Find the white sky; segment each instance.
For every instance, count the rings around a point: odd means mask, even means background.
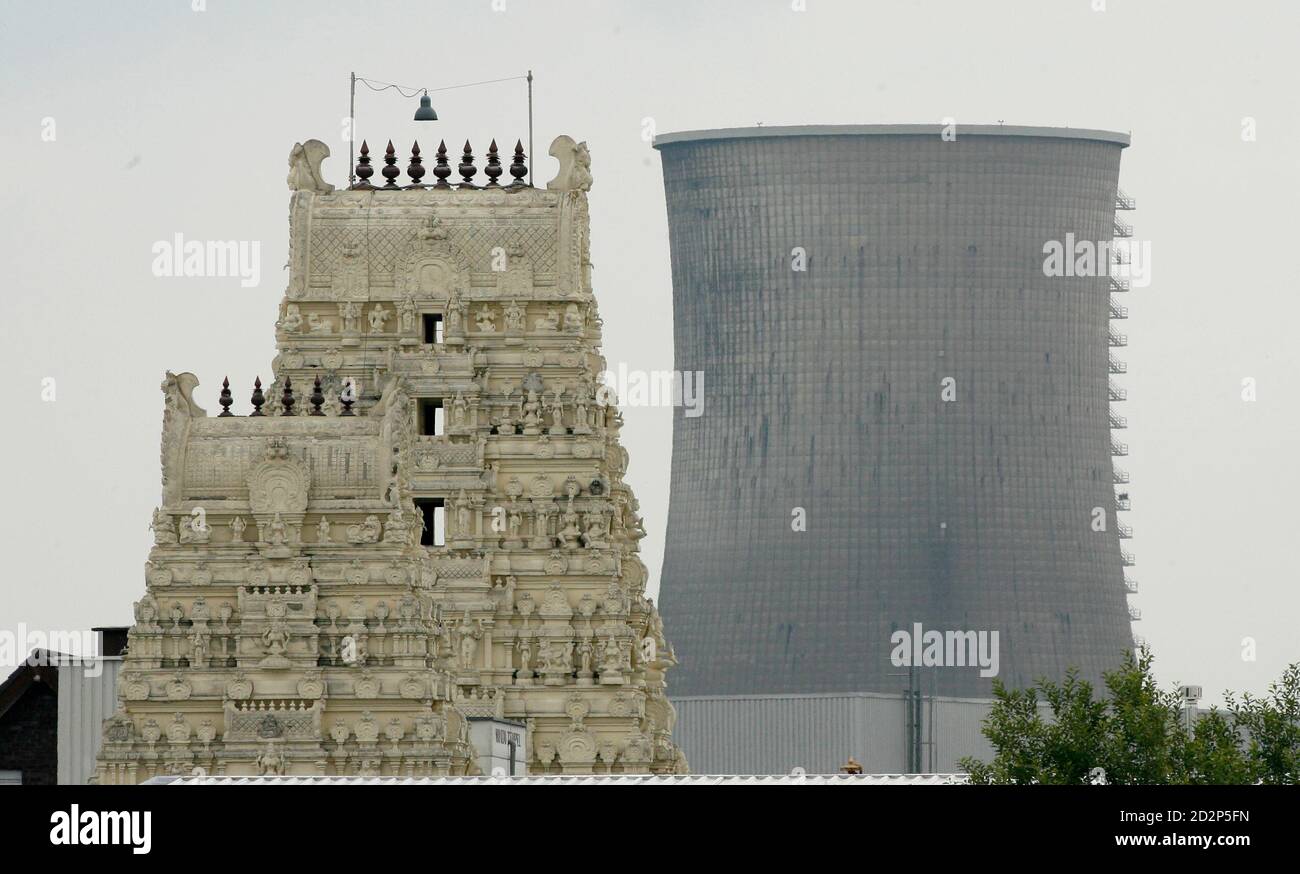
[[[611,367],[672,368],[671,283],[659,159],[642,136],[648,118],[660,132],[753,124],[937,122],[1064,125],[1132,131],[1120,182],[1140,208],[1125,216],[1152,245],[1153,285],[1129,295],[1127,405],[1132,504],[1142,633],[1154,647],[1160,679],[1202,684],[1212,701],[1223,688],[1259,691],[1300,655],[1294,497],[1300,490],[1296,267],[1299,114],[1295,111],[1297,3],[1112,0],[1098,13],[1090,0],[902,2],[808,0],[802,13],[787,0],[305,2],[209,0],[201,13],[187,0],[114,3],[0,1],[1,261],[9,272],[1,297],[6,501],[0,502],[0,628],[63,629],[126,623],[143,587],[150,511],[159,500],[160,380],[167,369],[197,373],[199,401],[213,413],[220,380],[228,373],[242,405],[255,374],[269,380],[276,306],[284,291],[287,238],[286,156],[294,141],[320,137],[335,151],[324,169],[335,185],[345,182],[348,73],[429,88],[535,72],[539,185],[554,172],[544,148],[560,132],[589,141],[593,155],[593,261]],[[511,144],[527,134],[523,84],[515,82],[435,95],[437,125],[413,124],[414,100],[362,90],[358,95],[359,137],[406,152],[416,135],[428,157],[438,141]],[[650,536],[641,544],[656,587],[666,518],[671,411],[630,409],[624,436]],[[151,245],[181,232],[188,239],[261,240],[262,285],[245,290],[236,278],[160,279],[151,275]],[[1257,379],[1258,401],[1240,400],[1242,378]],[[41,401],[41,379],[57,378],[57,401]],[[1243,117],[1256,118],[1258,141],[1242,142]],[[1258,661],[1241,659],[1242,638],[1257,640]],[[55,119],[56,141],[41,141],[44,118]]]

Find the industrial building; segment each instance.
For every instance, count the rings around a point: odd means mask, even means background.
[[[679,659],[669,690],[679,711],[679,738],[696,771],[818,770],[854,751],[870,770],[950,768],[956,758],[985,750],[977,729],[996,678],[1016,688],[1075,669],[1094,682],[1132,647],[1128,535],[1118,514],[1128,508],[1127,474],[1112,463],[1128,449],[1114,434],[1127,423],[1112,404],[1125,396],[1112,377],[1125,369],[1115,352],[1128,341],[1116,327],[1130,283],[1119,276],[1111,243],[1133,232],[1115,213],[1134,206],[1117,185],[1127,134],[1090,130],[1010,126],[871,125],[748,128],[660,135],[672,259],[676,369],[705,373],[703,416],[675,414],[671,496],[659,605]],[[870,738],[874,753],[839,741]],[[1049,263],[1053,250],[1067,255],[1064,271]],[[1095,262],[1073,258],[1084,249],[1101,253]],[[812,747],[828,760],[800,759]]]

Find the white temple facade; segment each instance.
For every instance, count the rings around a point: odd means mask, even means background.
[[[300,143],[290,156],[290,280],[278,314],[273,379],[254,393],[251,410],[224,389],[216,416],[194,402],[195,375],[168,373],[163,385],[162,498],[119,684],[116,712],[105,723],[96,781],[131,784],[166,775],[418,777],[473,775],[517,755],[518,774],[685,774],[687,761],[671,740],[675,714],[665,694],[665,673],[675,662],[654,605],[644,594],[648,573],[637,552],[644,531],[619,438],[621,415],[596,376],[605,370],[588,248],[589,155],[585,145],[560,136],[549,150],[561,169],[544,190],[526,184],[522,147],[504,167],[492,146],[485,167],[475,167],[468,143],[454,169],[443,148],[429,169],[414,150],[403,186],[391,144],[377,186],[364,143],[357,184],[341,191],[322,181],[323,142]]]

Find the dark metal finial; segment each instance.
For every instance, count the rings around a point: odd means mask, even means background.
[[[433,175],[438,179],[433,187],[439,189],[448,189],[452,187],[446,181],[452,172],[448,162],[446,145],[444,141],[440,141],[439,147],[436,153],[436,162],[433,171]]]
[[[395,182],[396,178],[400,175],[401,171],[396,165],[397,160],[394,147],[390,139],[387,145],[384,159],[385,165],[382,169],[381,173],[387,181],[383,188],[388,189],[396,189],[400,187]]]
[[[281,401],[283,416],[292,416],[296,414],[293,411],[293,407],[296,402],[293,394],[291,377],[286,376]]]
[[[360,180],[351,187],[355,189],[368,189],[373,188],[369,181],[374,172],[369,155],[368,144],[364,139],[360,149],[360,154],[355,170],[355,174]]]
[[[229,417],[233,416],[229,409],[233,402],[233,397],[229,387],[228,375],[223,381],[223,387],[220,396],[219,403],[222,407],[222,411],[218,417]]]
[[[339,398],[343,408],[339,415],[341,416],[348,417],[356,415],[352,411],[352,407],[355,402],[355,383],[349,380],[345,382],[343,390],[340,394]]]
[[[464,146],[462,159],[458,167],[459,173],[463,181],[458,187],[464,189],[473,189],[478,187],[472,183],[473,178],[477,173],[477,169],[473,162],[474,158],[471,146],[468,139]]]
[[[265,398],[262,390],[262,386],[259,375],[255,380],[255,387],[251,399],[254,409],[249,417],[260,417],[264,415],[261,409],[265,402]]]
[[[485,174],[489,179],[486,187],[499,187],[498,178],[502,175],[503,169],[500,162],[497,144],[493,138],[488,151],[488,163],[485,169]]]
[[[320,377],[318,375],[314,381],[313,391],[309,399],[312,406],[309,416],[323,416],[322,406],[325,400],[322,390]]]
[[[422,160],[420,156],[420,149],[417,140],[412,145],[412,153],[410,163],[407,168],[407,173],[412,181],[412,185],[407,188],[422,188],[421,181],[426,172],[426,168],[422,164]]]
[[[525,162],[525,153],[521,141],[517,141],[512,162],[509,168],[510,175],[514,178],[510,187],[527,187],[527,183],[523,181],[528,172]]]

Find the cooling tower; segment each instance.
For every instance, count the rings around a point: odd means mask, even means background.
[[[976,639],[996,649],[996,676],[1013,687],[1062,676],[1070,666],[1095,681],[1133,646],[1117,510],[1127,506],[1114,487],[1127,476],[1112,466],[1113,385],[1112,292],[1126,289],[1103,266],[1088,275],[1047,276],[1045,245],[1110,241],[1115,234],[1120,158],[1129,136],[1105,131],[998,126],[944,129],[934,126],[756,128],[669,134],[658,138],[666,190],[674,290],[676,367],[704,373],[703,415],[675,414],[670,509],[659,605],[681,661],[673,676],[674,696],[896,691],[909,684],[907,663],[915,654],[926,669],[923,690],[968,697],[989,695],[992,665],[973,667]],[[940,632],[939,667],[920,647]]]

